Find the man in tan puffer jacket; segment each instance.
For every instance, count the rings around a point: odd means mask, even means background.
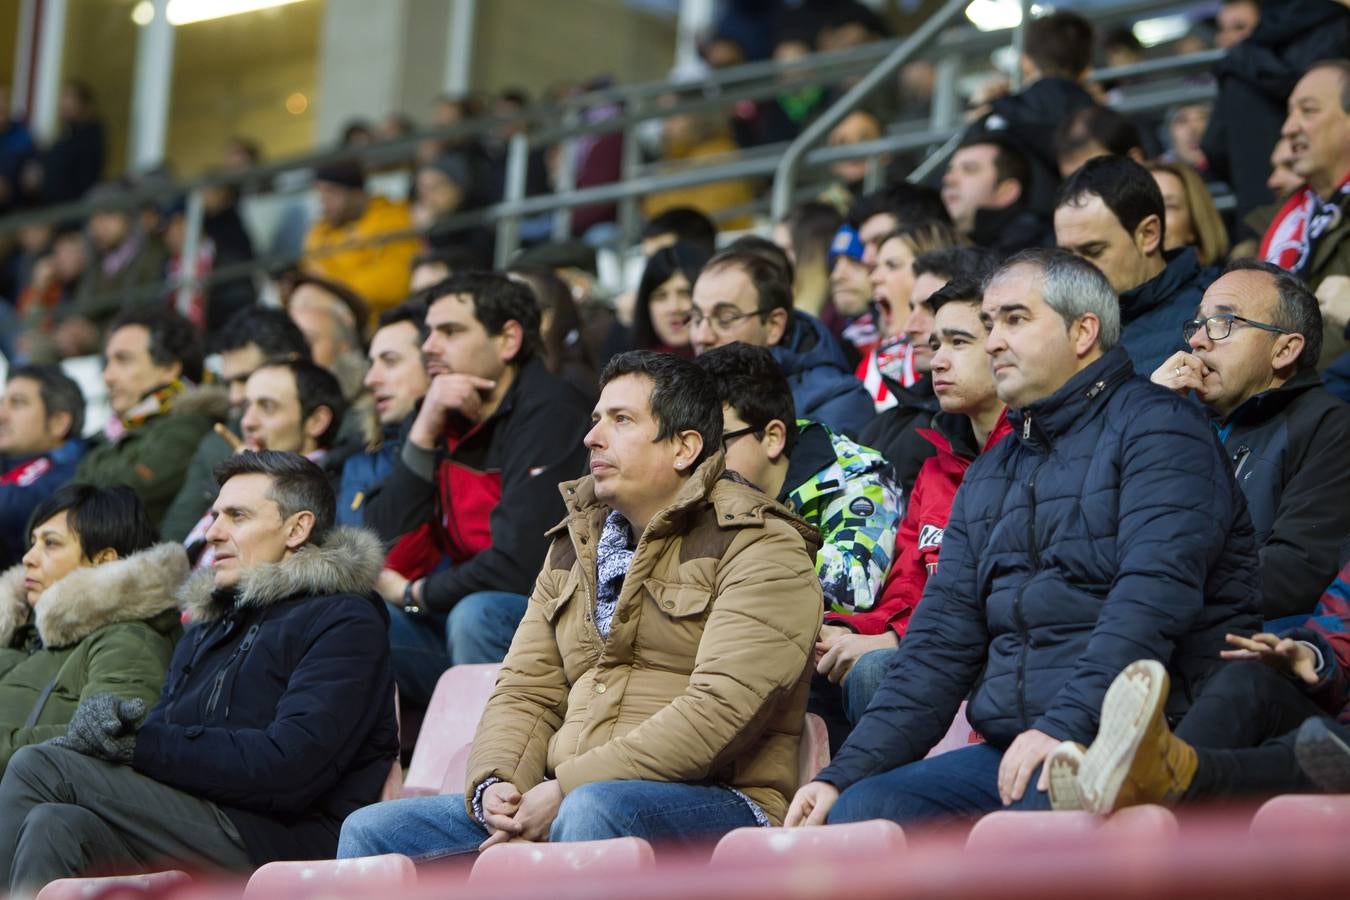
[[[588,436],[591,476],[560,486],[570,515],[551,531],[552,545],[476,735],[465,795],[413,798],[366,808],[345,821],[339,848],[341,858],[399,851],[420,860],[452,855],[510,839],[573,841],[628,836],[678,843],[709,841],[736,827],[780,824],[797,780],[797,761],[809,681],[808,664],[823,608],[813,561],[820,540],[817,531],[723,467],[721,405],[709,376],[695,365],[667,354],[637,351],[619,355],[607,367]]]

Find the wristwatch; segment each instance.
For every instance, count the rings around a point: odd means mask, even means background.
[[[403,593],[403,601],[402,608],[405,613],[412,616],[420,616],[423,611],[419,602],[414,596],[414,587],[420,580],[409,579],[405,585]]]

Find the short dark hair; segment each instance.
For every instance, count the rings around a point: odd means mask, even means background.
[[[1222,276],[1237,271],[1256,271],[1268,274],[1274,280],[1278,299],[1272,324],[1304,337],[1304,345],[1297,362],[1297,368],[1303,370],[1316,368],[1321,354],[1323,341],[1323,319],[1319,303],[1315,295],[1301,279],[1276,265],[1254,258],[1245,258],[1231,261],[1223,271]]]
[[[414,300],[409,300],[388,309],[381,313],[378,320],[377,330],[396,324],[404,322],[409,322],[413,324],[421,336],[425,337],[426,331],[424,306]]]
[[[195,383],[202,380],[204,354],[198,332],[188,320],[172,310],[151,306],[136,306],[124,310],[111,321],[107,331],[108,335],[124,327],[137,326],[145,328],[148,333],[148,350],[150,358],[159,366],[166,366],[174,362],[180,363],[183,377]]]
[[[667,234],[675,234],[676,240],[697,245],[703,248],[706,255],[710,256],[715,252],[717,231],[716,225],[706,214],[689,207],[676,207],[665,211],[651,218],[644,227],[641,236],[644,240]]]
[[[945,305],[952,303],[968,303],[978,306],[982,303],[983,291],[983,279],[972,278],[966,275],[962,275],[952,278],[941,288],[931,294],[926,302],[934,314]]]
[[[468,248],[457,246],[447,246],[443,247],[433,247],[420,252],[411,260],[410,271],[425,265],[444,265],[451,274],[460,269],[469,268],[479,268],[480,264],[479,255]]]
[[[311,511],[315,520],[310,539],[311,543],[320,543],[334,526],[336,501],[332,484],[322,468],[299,454],[270,450],[238,452],[217,465],[213,473],[218,487],[222,487],[233,477],[250,474],[261,474],[269,477],[272,482],[266,497],[275,502],[283,519],[301,511]]]
[[[121,559],[154,545],[158,539],[158,532],[138,495],[130,487],[122,485],[103,487],[80,483],[69,483],[59,488],[35,507],[29,519],[27,533],[61,512],[66,512],[68,527],[79,539],[82,556],[88,559],[101,550],[113,549]]]
[[[901,181],[887,186],[856,199],[847,211],[846,222],[856,230],[861,228],[866,221],[879,214],[888,214],[896,218],[898,226],[920,221],[933,220],[951,224],[951,219],[939,192],[933,188]]]
[[[782,308],[790,312],[793,308],[793,269],[785,254],[770,242],[758,239],[761,243],[750,243],[747,238],[742,238],[710,259],[704,267],[701,274],[728,268],[741,269],[749,279],[757,294],[757,309],[763,313]],[[773,248],[779,256],[769,253],[763,245]]]
[[[703,450],[695,461],[695,466],[720,449],[723,427],[722,407],[714,380],[698,365],[671,354],[645,350],[635,350],[616,354],[605,366],[600,375],[601,390],[614,379],[627,375],[643,375],[653,382],[649,407],[658,424],[657,441],[666,440],[686,430],[697,430],[703,437]]]
[[[658,341],[651,318],[650,305],[652,294],[662,285],[677,274],[683,274],[692,288],[709,257],[701,245],[680,241],[660,249],[647,259],[636,294],[633,316],[633,346],[642,349],[657,349]]]
[[[23,378],[36,382],[46,417],[66,412],[71,418],[71,424],[64,439],[79,438],[83,432],[86,401],[78,384],[56,365],[28,365],[12,368],[8,374],[8,381]]]
[[[1030,22],[1025,29],[1024,51],[1044,76],[1078,80],[1089,66],[1094,42],[1094,32],[1091,23],[1081,15],[1068,11],[1059,11]]]
[[[327,407],[331,414],[331,420],[325,431],[315,438],[320,449],[330,449],[336,441],[347,409],[347,404],[338,380],[332,373],[308,360],[280,358],[266,361],[260,368],[277,368],[289,370],[294,380],[299,404],[302,423],[320,407]]]
[[[1131,235],[1142,221],[1151,215],[1157,216],[1159,223],[1159,254],[1165,237],[1165,207],[1160,188],[1151,174],[1140,164],[1124,156],[1102,156],[1089,160],[1066,180],[1058,196],[1055,207],[1082,205],[1088,196],[1098,196],[1117,219],[1126,232]]]
[[[1031,185],[1031,169],[1025,153],[1009,139],[998,134],[986,132],[974,135],[962,142],[961,148],[981,146],[992,146],[995,150],[994,165],[996,176],[995,185],[1009,179],[1016,181],[1022,188],[1022,201],[1026,201]]]
[[[796,445],[798,434],[794,401],[789,384],[779,365],[767,348],[751,346],[739,341],[704,352],[694,362],[711,376],[723,406],[730,406],[746,424],[760,431],[772,420],[782,421],[786,429],[786,453],[789,457]]]
[[[1108,153],[1119,156],[1126,156],[1130,151],[1142,148],[1142,139],[1138,128],[1127,118],[1113,109],[1093,104],[1079,109],[1067,116],[1056,129],[1052,140],[1057,160],[1076,153],[1091,143],[1099,143]]]
[[[217,352],[228,352],[243,349],[251,345],[256,346],[266,359],[291,358],[310,359],[311,351],[303,333],[284,309],[270,307],[252,306],[235,313],[226,323],[214,343]]]
[[[911,265],[916,277],[929,273],[946,281],[950,281],[964,275],[981,283],[997,268],[999,260],[996,253],[986,248],[970,247],[954,247],[925,252],[917,256]]]
[[[522,365],[539,352],[542,346],[540,327],[541,319],[539,302],[529,287],[496,272],[467,271],[455,274],[425,290],[423,297],[426,311],[439,300],[451,295],[468,295],[472,300],[474,316],[491,336],[500,334],[508,322],[516,321],[522,330],[522,344],[513,361],[517,365]]]

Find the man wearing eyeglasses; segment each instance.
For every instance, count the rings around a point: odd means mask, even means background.
[[[1176,353],[1151,374],[1153,381],[1183,394],[1192,391],[1211,410],[1253,519],[1260,553],[1265,616],[1271,628],[1271,620],[1310,614],[1323,588],[1335,578],[1350,540],[1350,466],[1346,465],[1346,449],[1350,444],[1350,408],[1324,388],[1316,370],[1324,330],[1317,300],[1303,282],[1272,264],[1251,260],[1233,262],[1205,293],[1196,316],[1181,329],[1190,350]]]
[[[785,254],[771,242],[743,237],[707,262],[693,289],[691,320],[691,342],[697,354],[738,341],[749,345],[769,347],[789,383],[798,415],[827,425],[837,431],[856,437],[875,415],[874,402],[860,381],[854,377],[840,347],[819,320],[793,307],[793,269]]]

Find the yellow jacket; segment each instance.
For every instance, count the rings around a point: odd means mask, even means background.
[[[591,476],[561,485],[570,516],[550,532],[554,540],[477,732],[468,768],[466,803],[471,812],[475,788],[490,776],[507,781],[523,792],[547,778],[556,778],[565,793],[584,784],[612,779],[721,784],[744,792],[776,823],[781,823],[797,781],[797,761],[809,685],[812,651],[822,614],[822,595],[813,560],[820,541],[816,530],[737,477],[724,473],[720,452],[702,464],[671,506],[654,518],[639,541],[613,615],[608,641],[602,640],[594,622],[597,542],[608,510],[596,500]]]
[[[304,244],[306,266],[317,274],[351,288],[368,303],[373,317],[383,310],[402,302],[408,295],[412,260],[419,251],[419,242],[411,236],[384,242],[375,241],[382,235],[412,230],[413,225],[408,204],[376,196],[370,199],[363,214],[357,219],[340,226],[333,226],[321,220],[311,227]]]

